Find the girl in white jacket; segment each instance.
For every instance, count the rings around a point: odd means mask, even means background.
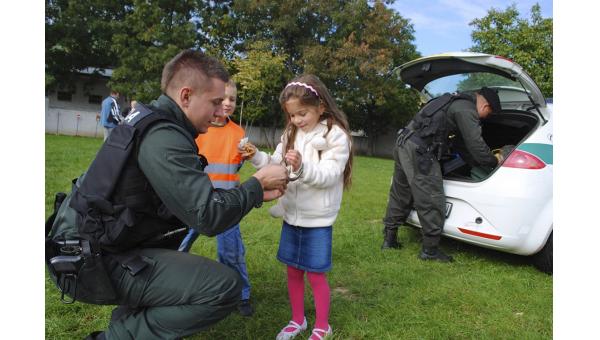
[[[290,171],[290,181],[285,192],[278,204],[283,208],[283,225],[277,258],[287,266],[288,289],[293,319],[279,333],[276,339],[291,339],[307,328],[307,322],[304,313],[304,273],[306,272],[313,292],[316,312],[316,319],[310,339],[322,339],[332,334],[332,329],[328,322],[330,299],[330,290],[325,273],[331,270],[332,244],[332,227],[340,208],[343,189],[349,187],[351,180],[352,156],[351,139],[346,115],[338,108],[324,84],[315,75],[302,75],[286,85],[279,98],[282,109],[286,113],[287,125],[275,152],[271,155],[261,151],[257,152],[251,160],[255,167],[260,168],[270,163],[285,164]]]

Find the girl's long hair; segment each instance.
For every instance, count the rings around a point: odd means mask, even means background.
[[[321,119],[326,119],[327,125],[327,132],[324,137],[328,134],[334,124],[336,124],[347,134],[350,145],[350,154],[344,170],[344,189],[350,188],[351,183],[353,156],[353,144],[348,121],[344,112],[340,110],[324,84],[317,76],[310,74],[304,74],[293,79],[291,82],[298,82],[306,84],[310,86],[317,91],[318,95],[308,88],[298,85],[293,85],[285,87],[282,91],[279,97],[279,102],[285,113],[285,103],[292,98],[297,98],[302,105],[308,105],[318,107],[322,102],[325,109]],[[284,154],[293,147],[298,128],[292,124],[289,114],[286,113],[286,126],[284,132]]]

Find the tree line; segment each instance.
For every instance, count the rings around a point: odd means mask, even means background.
[[[46,90],[51,91],[58,86],[72,86],[73,75],[79,70],[89,67],[114,70],[108,86],[130,97],[146,103],[159,96],[162,65],[182,49],[196,48],[221,59],[237,83],[245,120],[261,126],[283,126],[284,117],[278,103],[278,94],[289,79],[301,73],[313,73],[319,76],[330,90],[356,130],[363,130],[373,144],[377,136],[407,123],[419,106],[417,95],[391,75],[393,68],[420,56],[414,42],[414,28],[410,21],[389,7],[394,1],[340,0],[225,0],[221,1],[187,0],[172,1],[156,0],[46,0]],[[505,11],[490,10],[486,17],[472,22],[474,45],[471,50],[504,55],[522,64],[536,80],[549,81],[551,94],[552,68],[552,19],[541,19],[537,5],[532,8],[532,21],[520,19],[514,5]],[[548,28],[550,50],[540,54],[538,49],[548,46]],[[506,39],[513,39],[518,43],[507,48]]]

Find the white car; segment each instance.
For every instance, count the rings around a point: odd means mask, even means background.
[[[441,162],[444,169],[444,188],[447,199],[446,220],[442,235],[479,246],[520,255],[533,255],[534,264],[542,271],[552,274],[553,262],[552,234],[553,230],[553,125],[551,105],[547,105],[543,95],[535,83],[518,64],[504,57],[470,52],[454,52],[424,57],[405,64],[397,68],[396,73],[404,83],[421,92],[424,99],[430,99],[448,92],[476,90],[484,86],[497,89],[503,110],[482,121],[483,138],[492,150],[508,145],[516,146],[503,162],[489,174],[479,174],[457,156]],[[407,223],[420,228],[417,215],[413,210]]]

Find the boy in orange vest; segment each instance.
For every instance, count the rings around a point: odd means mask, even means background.
[[[207,133],[199,135],[196,140],[200,153],[206,157],[209,164],[204,170],[209,176],[215,188],[228,189],[240,186],[240,177],[238,173],[245,159],[241,155],[238,149],[238,145],[245,134],[243,128],[233,122],[229,117],[234,111],[236,107],[237,91],[235,83],[231,80],[226,84],[225,93],[225,98],[222,103],[224,113],[224,117],[218,117],[209,128]],[[241,315],[250,317],[253,313],[253,309],[249,301],[250,295],[250,286],[245,259],[245,249],[242,239],[239,224],[216,236],[218,261],[237,271],[243,279],[242,299],[238,307]],[[194,229],[190,230],[180,246],[179,251],[189,252],[192,245],[199,235]]]

